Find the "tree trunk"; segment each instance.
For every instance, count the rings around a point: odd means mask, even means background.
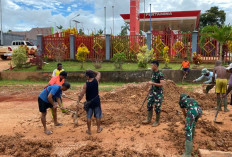
[[[83,61],[81,64],[81,69],[84,69],[83,65],[84,63]]]
[[[220,59],[219,59],[222,63],[222,53],[223,43],[220,42],[220,51],[219,56],[220,54]]]

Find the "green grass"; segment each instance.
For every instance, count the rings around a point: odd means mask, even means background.
[[[115,69],[114,64],[110,62],[106,62],[102,63],[102,68],[100,69],[95,69],[93,64],[92,62],[88,62],[84,63],[84,70],[82,69],[80,69],[80,64],[79,62],[70,61],[66,61],[62,62],[64,70],[69,72],[72,71],[83,71],[86,69],[91,69],[101,71],[119,71]],[[57,62],[49,62],[49,64],[45,64],[42,70],[37,70],[35,65],[28,68],[24,68],[20,69],[15,68],[13,71],[25,71],[30,72],[34,71],[47,72],[51,72],[56,68],[57,64]],[[145,70],[138,68],[138,67],[137,63],[127,63],[123,64],[123,71],[130,71]],[[170,67],[174,70],[176,70],[180,69],[180,63],[170,63],[169,66]],[[214,64],[202,64],[201,66],[205,67],[206,68],[213,68],[214,66]],[[162,62],[160,65],[160,69],[161,69],[165,66],[164,65]],[[194,64],[191,64],[191,68],[193,65]],[[150,67],[149,63],[148,66],[149,67]]]

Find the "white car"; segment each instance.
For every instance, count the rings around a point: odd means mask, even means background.
[[[5,60],[6,58],[7,60],[7,57],[12,55],[12,52],[20,46],[22,45],[26,45],[27,46],[29,50],[28,51],[28,55],[35,55],[36,49],[37,51],[37,46],[34,46],[33,43],[32,43],[28,41],[20,40],[15,40],[17,41],[12,41],[11,46],[0,46],[0,53],[1,59]]]

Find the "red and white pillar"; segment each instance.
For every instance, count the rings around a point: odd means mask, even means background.
[[[140,28],[139,17],[139,16],[140,0],[130,0],[130,35],[139,35]]]

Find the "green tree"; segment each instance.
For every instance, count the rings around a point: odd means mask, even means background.
[[[128,31],[130,31],[130,25],[128,23],[124,23],[124,26],[121,26],[121,35],[123,36],[124,35],[128,35]]]
[[[226,17],[226,12],[225,14],[224,10],[218,10],[220,9],[216,6],[212,7],[200,16],[200,28],[202,28],[209,25],[218,25],[216,26],[221,27],[223,25],[224,25]]]
[[[118,53],[114,54],[112,59],[110,60],[114,61],[114,63],[115,69],[119,69],[122,70],[122,66],[127,59],[125,53],[123,52],[120,53],[119,51]]]
[[[205,42],[207,38],[212,38],[216,40],[220,43],[220,61],[222,61],[222,54],[223,44],[224,44],[229,41],[232,41],[232,26],[228,25],[224,25],[221,27],[216,26],[218,25],[209,26],[211,25],[204,27],[201,31],[202,35],[200,39],[200,43],[202,46]]]
[[[11,33],[12,31],[13,30],[8,30],[7,33]]]
[[[77,34],[81,35],[85,35],[82,29],[79,29],[79,33]]]
[[[97,36],[102,36],[104,32],[101,28],[100,31],[99,29],[96,35]]]
[[[25,64],[28,58],[27,56],[27,52],[25,47],[20,46],[20,47],[14,50],[12,56],[11,56],[13,64],[17,67],[20,68],[22,68],[23,64]]]

